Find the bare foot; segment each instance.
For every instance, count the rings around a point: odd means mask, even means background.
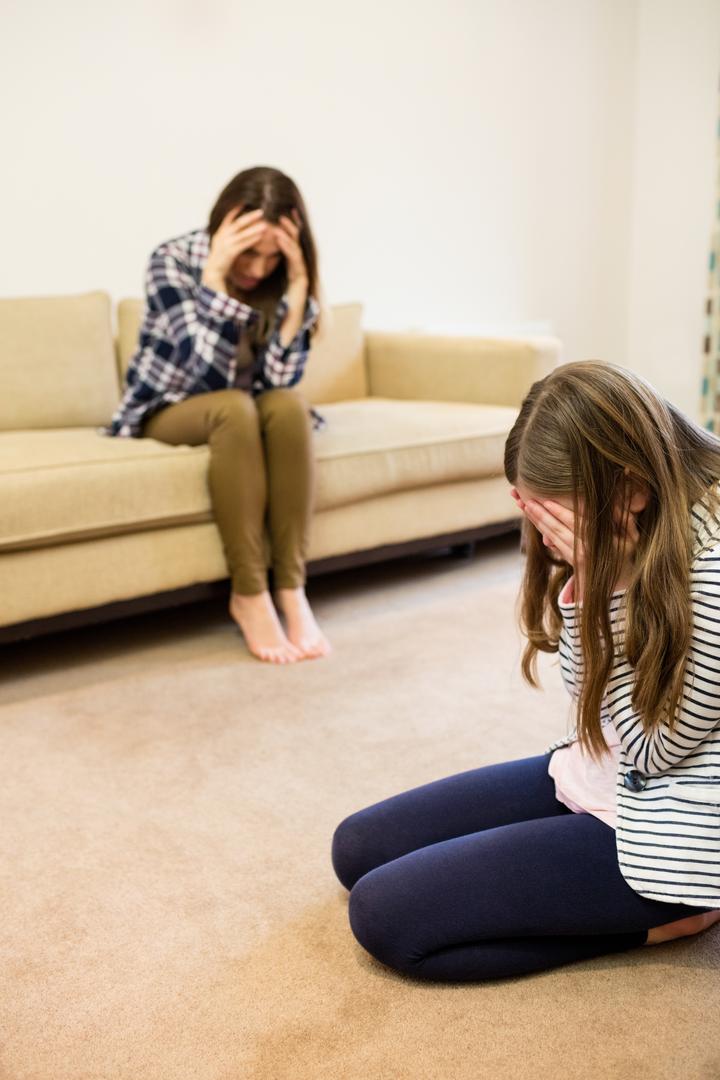
[[[653,928],[649,930],[645,945],[657,944],[681,937],[693,935],[702,931],[720,920],[720,910],[715,910],[710,912],[688,917]]]
[[[282,664],[294,662],[302,658],[302,653],[288,639],[283,631],[268,590],[254,595],[231,594],[229,613],[239,627],[252,654],[263,661]]]
[[[304,588],[279,588],[275,594],[276,602],[286,621],[288,637],[291,643],[297,647],[305,658],[317,658],[327,656],[331,651],[331,646],[319,627],[306,597]]]

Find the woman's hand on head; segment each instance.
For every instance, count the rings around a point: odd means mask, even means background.
[[[211,240],[209,254],[203,272],[202,279],[205,284],[224,282],[237,256],[258,242],[270,226],[269,222],[264,218],[262,209],[241,213],[234,207],[224,218]]]

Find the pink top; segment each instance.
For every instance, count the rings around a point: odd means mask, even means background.
[[[548,768],[549,775],[555,779],[555,797],[576,813],[589,813],[599,818],[612,827],[616,828],[616,789],[620,741],[612,723],[607,723],[603,729],[606,741],[611,750],[610,756],[604,756],[601,763],[597,764],[583,752],[578,741],[552,752]]]
[[[576,741],[552,752],[547,772],[555,781],[555,797],[575,813],[589,813],[599,818],[614,829],[617,821],[616,804],[616,789],[620,747],[620,740],[612,723],[608,721],[603,727],[604,736],[611,753],[604,756],[598,765],[583,752],[580,743]],[[563,603],[571,603],[574,583],[572,577],[566,585],[559,599]]]

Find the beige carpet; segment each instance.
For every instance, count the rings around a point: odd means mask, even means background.
[[[249,659],[220,605],[210,604],[6,648],[0,711],[3,777],[0,787],[0,1076],[5,1080],[419,1080],[425,1078],[719,1080],[720,931],[513,980],[466,986],[415,983],[378,965],[356,945],[347,925],[346,894],[332,874],[328,852],[333,828],[348,812],[404,789],[473,766],[538,753],[565,728],[569,708],[557,671],[547,667],[543,694],[521,685],[513,610],[519,572],[515,540],[488,544],[473,560],[421,559],[322,580],[311,591],[336,650],[330,659],[277,670]]]

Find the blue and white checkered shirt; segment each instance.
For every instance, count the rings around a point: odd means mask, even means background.
[[[124,394],[109,426],[101,430],[108,435],[141,437],[143,423],[163,406],[184,400],[190,395],[243,386],[243,373],[237,362],[240,334],[262,315],[251,306],[200,283],[211,240],[203,227],[165,242],[152,251],[146,274],[146,302],[137,348],[129,363]],[[253,345],[251,392],[255,396],[268,389],[293,386],[301,380],[310,347],[310,332],[317,321],[320,306],[312,296],[308,298],[301,328],[286,348],[280,342],[280,329],[288,310],[287,294],[278,303],[270,336],[265,344]],[[314,428],[326,426],[323,418],[313,411]]]

